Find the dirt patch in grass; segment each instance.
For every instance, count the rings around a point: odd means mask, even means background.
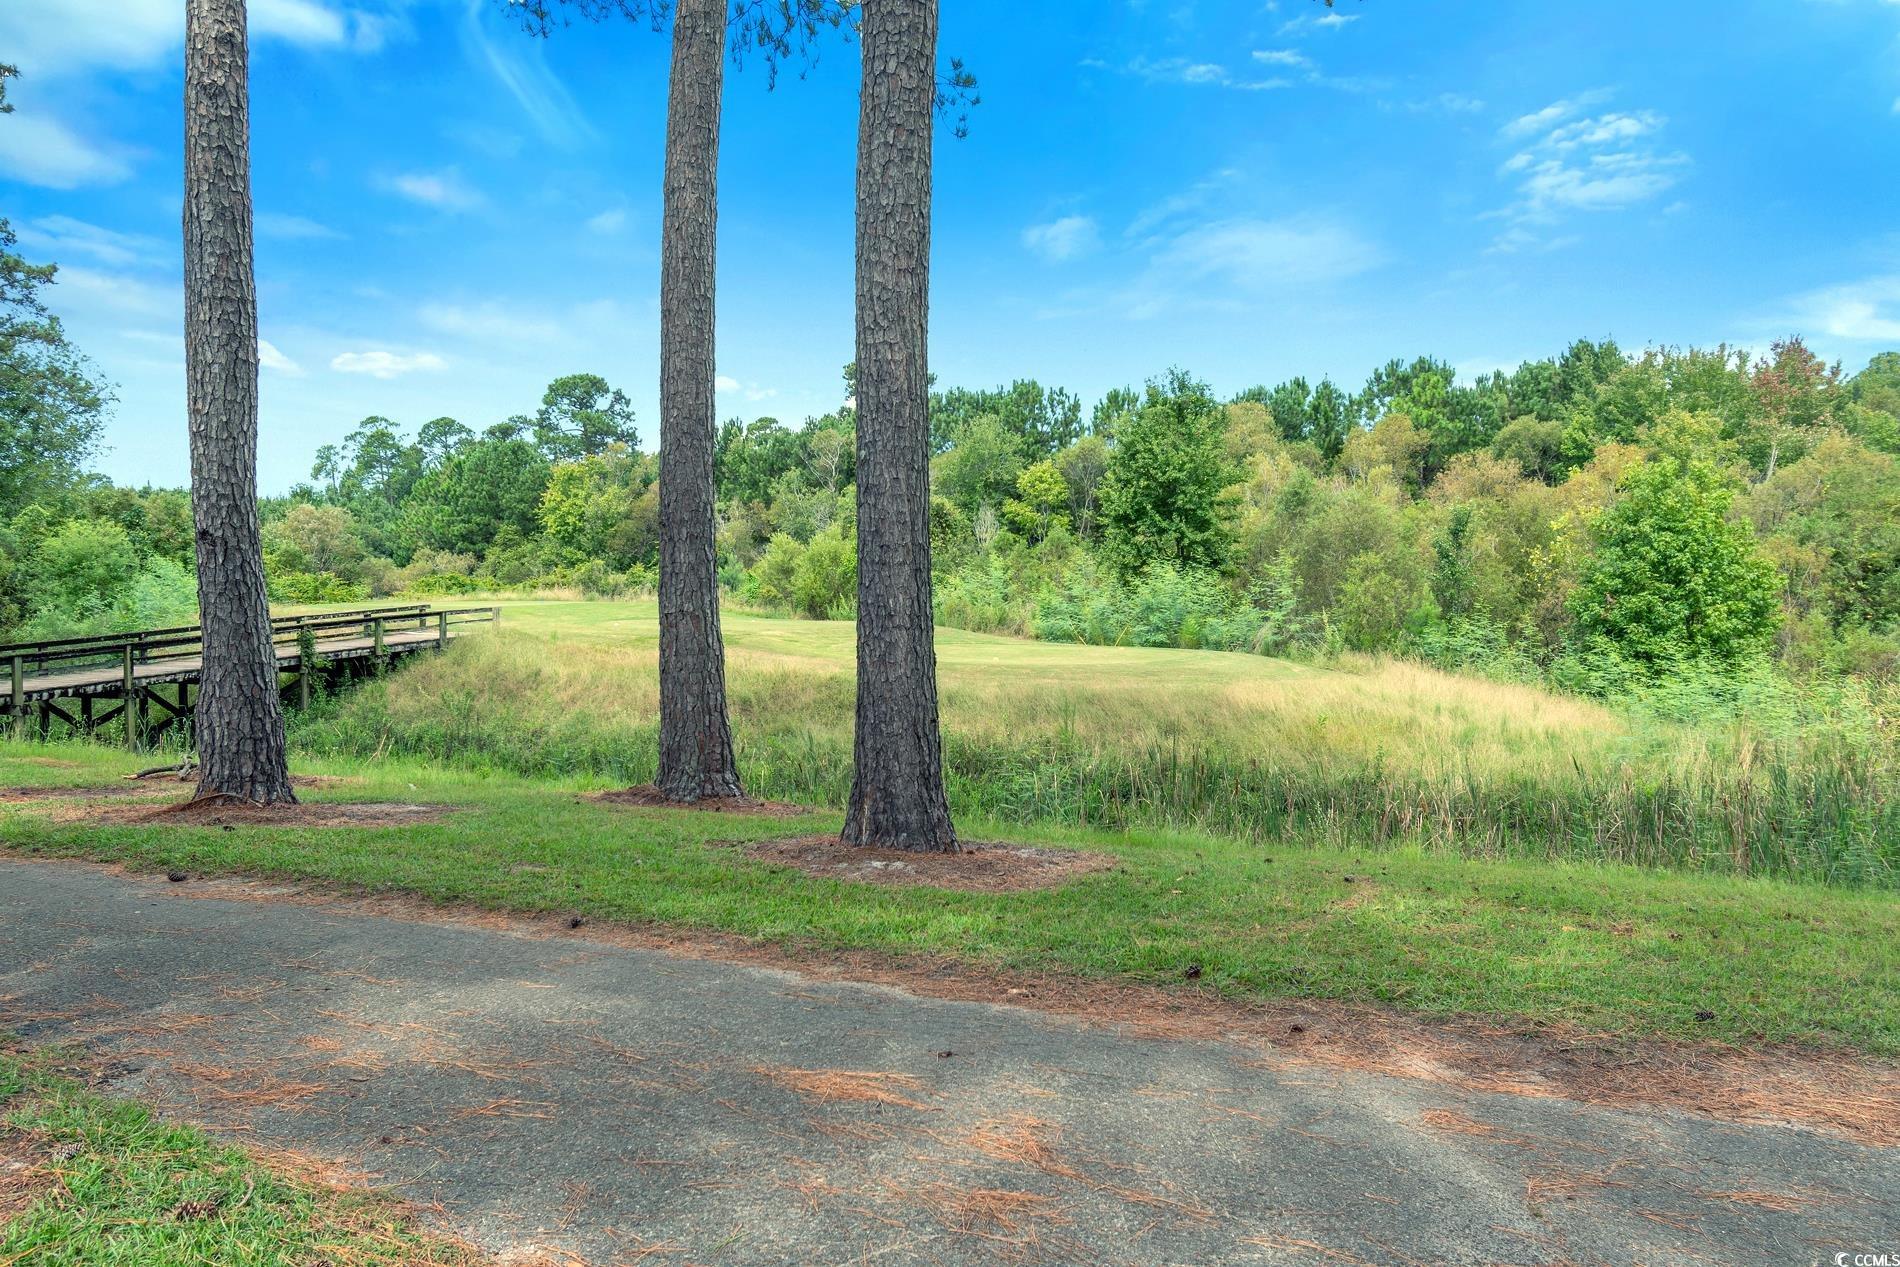
[[[779,818],[801,817],[814,812],[812,808],[791,803],[765,800],[745,796],[731,797],[711,797],[692,802],[669,799],[656,787],[650,784],[590,794],[582,798],[590,802],[619,806],[748,815]]]
[[[62,787],[57,786],[0,788],[0,804],[27,804],[54,803],[79,800],[146,798],[176,795],[178,790],[175,784],[126,783],[122,784]]]
[[[285,805],[260,805],[223,794],[176,801],[165,805],[71,803],[54,807],[51,817],[60,822],[82,821],[110,825],[205,827],[264,826],[311,828],[354,827],[394,827],[439,821],[452,810],[452,806],[395,802],[303,802]]]
[[[710,932],[589,920],[576,930],[561,913],[531,918],[468,906],[455,908],[407,894],[364,895],[317,882],[264,884],[235,878],[168,891],[191,898],[294,902],[339,912],[575,940],[797,972],[815,980],[885,984],[925,997],[1016,1006],[1160,1038],[1221,1040],[1242,1045],[1239,1063],[1266,1068],[1363,1071],[1466,1089],[1638,1109],[1673,1108],[1729,1122],[1793,1124],[1865,1144],[1900,1148],[1900,1065],[1848,1051],[1781,1045],[1740,1048],[1594,1032],[1576,1026],[1516,1024],[1488,1018],[1418,1015],[1375,1006],[1312,1000],[1239,1001],[1190,982],[1163,984],[998,968],[945,955],[891,953],[759,940]]]
[[[0,788],[0,804],[21,804],[167,799],[188,796],[196,783],[196,774],[182,779],[168,771],[143,777],[127,777],[113,784],[65,786],[47,785]],[[292,786],[299,789],[316,789],[344,784],[353,781],[339,776],[319,776],[293,775]]]
[[[816,877],[863,883],[924,886],[973,892],[1007,892],[1057,887],[1080,876],[1113,868],[1117,859],[1105,853],[999,844],[968,843],[955,855],[847,845],[833,835],[811,835],[737,845],[747,856],[760,861],[789,866]]]
[[[58,1163],[49,1142],[36,1135],[15,1129],[0,1121],[0,1232],[15,1217],[54,1187],[53,1166]]]

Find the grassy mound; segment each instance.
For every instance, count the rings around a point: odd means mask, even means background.
[[[1694,727],[1630,719],[1587,701],[1383,660],[1330,669],[1238,654],[1051,644],[945,630],[938,633],[951,796],[959,814],[1013,824],[1186,828],[1249,840],[1354,848],[1412,845],[1474,857],[1566,858],[1887,887],[1900,883],[1900,810],[1887,793],[1900,779],[1895,747],[1828,727],[1769,736],[1746,724]],[[304,719],[296,737],[307,752],[334,756],[402,755],[467,768],[640,783],[654,776],[658,680],[652,603],[527,603],[509,609],[502,633],[468,638],[446,656],[417,663]],[[839,808],[848,791],[853,682],[851,625],[731,615],[727,624],[734,725],[749,792]]]

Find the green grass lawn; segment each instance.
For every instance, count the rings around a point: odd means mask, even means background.
[[[964,819],[964,835],[1107,850],[1121,865],[1050,891],[991,895],[841,883],[754,861],[711,842],[837,829],[836,811],[789,821],[623,808],[587,802],[578,794],[599,777],[529,778],[393,759],[304,756],[298,769],[350,778],[309,794],[314,799],[428,801],[457,807],[447,820],[389,829],[198,828],[57,823],[35,802],[0,805],[0,841],[17,854],[113,860],[146,869],[304,878],[518,912],[556,912],[725,932],[807,946],[950,954],[976,964],[1047,969],[1220,991],[1237,999],[1338,999],[1632,1034],[1743,1042],[1787,1040],[1900,1054],[1893,896],[1768,879],[1669,873],[1601,863],[1461,857],[1398,844],[1379,852],[1238,840],[1190,831],[1140,828],[1125,833]],[[85,786],[113,781],[139,760],[104,747],[0,745],[0,784]],[[1192,987],[1181,976],[1190,963],[1203,969]]]
[[[0,1209],[0,1264],[45,1267],[149,1267],[155,1264],[253,1264],[264,1267],[333,1263],[365,1267],[473,1267],[478,1257],[462,1247],[423,1233],[387,1199],[324,1187],[286,1174],[191,1128],[168,1125],[135,1103],[101,1098],[64,1073],[58,1052],[26,1053],[0,1046],[0,1156],[19,1155],[44,1171],[25,1206],[8,1219]]]

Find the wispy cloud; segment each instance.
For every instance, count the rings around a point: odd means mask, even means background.
[[[433,172],[418,171],[401,173],[385,178],[380,182],[383,188],[406,199],[448,211],[469,211],[485,202],[483,195],[465,182],[457,169],[449,168]]]
[[[1323,14],[1309,14],[1288,20],[1279,27],[1279,34],[1290,36],[1302,35],[1315,31],[1337,31],[1358,20],[1361,15],[1345,13],[1335,8],[1330,8]]]
[[[420,371],[438,371],[446,368],[446,362],[439,356],[431,352],[401,353],[383,349],[338,353],[330,362],[331,368],[341,373],[362,374],[381,380],[393,379],[408,373]]]
[[[18,236],[22,243],[56,262],[81,257],[109,267],[122,267],[154,264],[165,248],[156,238],[107,229],[64,215],[39,217],[18,227]]]
[[[557,322],[527,313],[517,306],[485,302],[474,305],[435,303],[425,305],[418,311],[418,318],[425,327],[436,332],[470,340],[506,343],[555,341],[562,336],[562,328]]]
[[[128,179],[133,169],[122,153],[107,145],[89,140],[64,123],[43,112],[31,111],[23,104],[0,128],[0,172],[10,179],[54,189],[68,189],[115,184]]]
[[[1855,342],[1900,343],[1900,273],[1890,273],[1826,287],[1794,297],[1786,306],[1786,313],[1773,323],[1778,328]]]
[[[524,117],[551,144],[568,150],[595,139],[598,135],[564,85],[547,66],[540,42],[514,38],[502,42],[492,38],[485,24],[492,6],[487,0],[468,0],[461,29],[464,54],[471,62],[487,70],[511,96]]]
[[[609,235],[620,232],[627,224],[628,214],[624,208],[615,208],[594,215],[586,221],[587,228],[596,234]]]
[[[173,0],[9,0],[0,7],[0,46],[30,77],[62,77],[99,69],[134,70],[150,67],[173,57],[184,41],[184,6]],[[277,40],[309,48],[342,48],[373,53],[404,25],[400,14],[385,7],[389,0],[371,0],[372,8],[346,6],[323,0],[251,0],[248,9],[249,32],[254,40]]]
[[[158,284],[127,273],[103,271],[81,266],[64,266],[59,269],[49,302],[63,317],[77,312],[115,324],[136,320],[174,320],[182,318],[183,306],[182,286]]]
[[[303,216],[292,214],[264,212],[256,214],[255,229],[259,236],[287,240],[343,239],[345,234],[327,225]]]
[[[1150,83],[1233,89],[1244,91],[1265,91],[1290,87],[1293,81],[1282,77],[1258,78],[1239,74],[1216,62],[1195,60],[1183,57],[1152,59],[1142,55],[1118,65],[1095,59],[1084,60],[1083,66],[1127,75]]]
[[[1486,107],[1483,100],[1462,93],[1447,91],[1432,97],[1408,102],[1406,108],[1415,113],[1425,113],[1440,112],[1448,114],[1465,114],[1481,112]]]
[[[1500,131],[1501,138],[1519,147],[1498,169],[1515,187],[1514,201],[1490,214],[1508,225],[1492,245],[1495,251],[1512,252],[1575,239],[1574,235],[1558,236],[1548,231],[1572,212],[1611,212],[1649,202],[1676,185],[1691,161],[1688,155],[1662,147],[1659,139],[1667,119],[1652,110],[1583,114],[1608,95],[1599,89],[1512,119]]]
[[[1091,216],[1071,215],[1043,224],[1031,225],[1023,230],[1021,237],[1025,247],[1049,262],[1065,262],[1091,254],[1101,246],[1101,237],[1097,223]]]
[[[1156,255],[1154,263],[1189,280],[1226,281],[1251,292],[1293,285],[1337,280],[1366,271],[1380,259],[1379,251],[1350,229],[1318,217],[1298,217],[1275,220],[1241,218],[1218,221],[1186,230]]]

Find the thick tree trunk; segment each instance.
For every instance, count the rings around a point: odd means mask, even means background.
[[[248,146],[247,32],[244,0],[187,0],[184,241],[185,327],[192,493],[203,640],[202,686],[195,719],[203,795],[221,793],[260,803],[292,802],[263,565],[256,497],[258,406],[257,322]]]
[[[726,0],[680,0],[676,9],[665,156],[661,299],[660,642],[660,791],[672,800],[689,801],[741,794],[727,712],[715,542],[715,263],[717,164],[726,27]]]
[[[856,288],[858,544],[857,697],[853,784],[843,836],[846,843],[945,852],[958,850],[944,789],[936,680],[930,571],[927,315],[937,0],[866,0],[860,29],[863,64],[857,182],[857,257]]]

